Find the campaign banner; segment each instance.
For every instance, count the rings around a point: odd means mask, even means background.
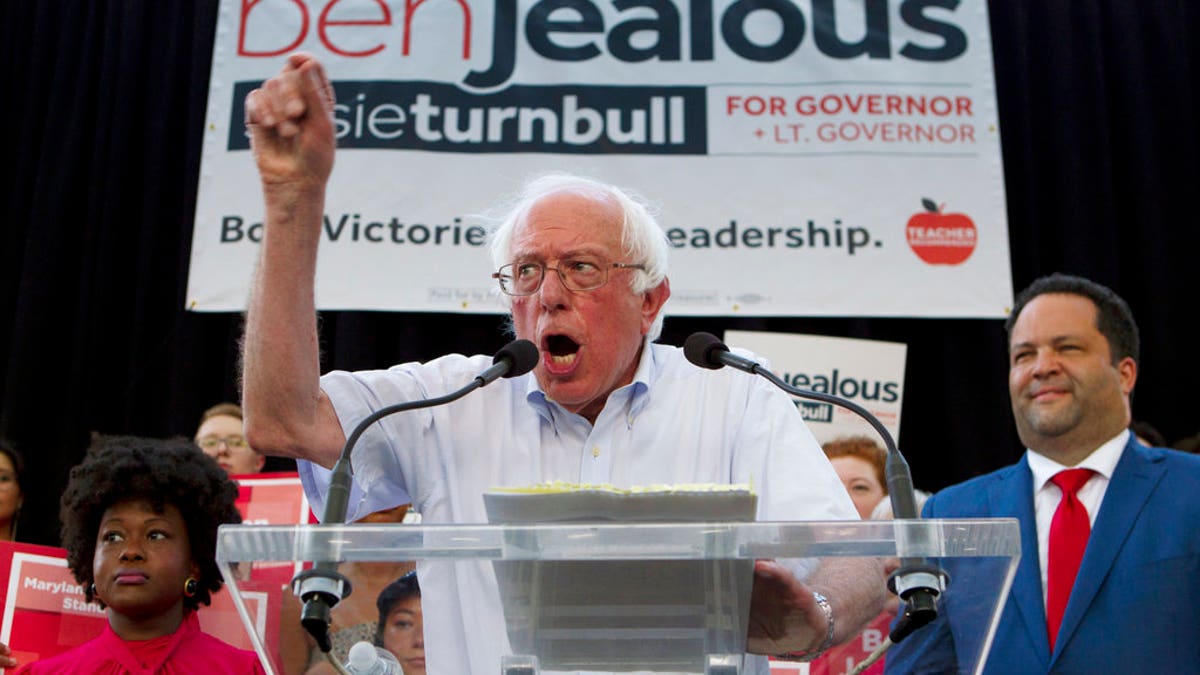
[[[339,148],[322,220],[316,294],[318,308],[483,313],[504,312],[487,247],[499,204],[531,176],[563,170],[626,186],[652,201],[671,245],[671,297],[666,312],[682,315],[1001,317],[1013,301],[1007,226],[987,8],[985,0],[949,3],[913,0],[668,0],[652,3],[616,3],[593,0],[222,0],[214,47],[186,306],[195,311],[242,311],[264,227],[261,191],[243,122],[245,94],[279,71],[288,53],[304,50],[323,60],[337,94],[334,118]]]
[[[52,656],[75,647],[99,635],[107,623],[107,613],[96,603],[87,602],[82,588],[75,580],[67,565],[65,549],[8,542],[0,542],[0,641],[8,645],[14,658],[24,664]],[[198,613],[202,630],[230,644],[243,649],[254,649],[250,636],[242,622],[229,591],[223,589],[212,596],[212,604],[201,608]],[[262,629],[259,633],[277,637],[280,618],[280,590],[255,587],[242,592],[242,599],[254,624]],[[273,638],[266,646],[269,654],[278,654],[278,640]]]
[[[730,330],[725,332],[724,340],[731,347],[742,347],[768,359],[771,371],[793,386],[844,398],[860,406],[876,417],[898,443],[906,361],[907,345],[893,342],[797,334]],[[871,425],[850,410],[828,403],[793,397],[793,399],[811,431],[821,444],[845,436],[863,435],[876,439],[885,448],[884,441]]]

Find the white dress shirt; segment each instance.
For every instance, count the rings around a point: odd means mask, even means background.
[[[647,342],[632,383],[613,392],[594,424],[548,400],[532,374],[495,382],[450,405],[391,415],[365,433],[353,453],[355,484],[350,499],[351,519],[410,500],[426,524],[487,522],[482,494],[493,487],[529,485],[553,480],[618,486],[689,483],[750,484],[758,494],[758,520],[857,520],[857,513],[838,477],[788,396],[764,380],[732,369],[705,370],[686,362],[681,349]],[[508,646],[497,584],[489,563],[422,561],[417,568],[423,592],[427,659],[432,675],[494,674]],[[347,433],[370,412],[396,402],[442,395],[463,385],[492,364],[490,356],[448,355],[425,364],[407,363],[382,371],[332,372],[321,380]],[[329,472],[306,462],[299,462],[300,475],[315,512],[322,513]],[[749,656],[743,673],[767,675],[767,659]]]
[[[1090,524],[1094,525],[1096,517],[1114,470],[1128,441],[1130,432],[1126,429],[1099,447],[1075,467],[1064,466],[1047,457],[1027,448],[1027,456],[1032,475],[1038,544],[1038,551],[1044,604],[1047,597],[1047,579],[1049,532],[1052,519],[1062,498],[1062,490],[1051,482],[1051,478],[1061,471],[1073,468],[1092,469],[1093,474],[1077,493],[1077,498],[1087,510]]]

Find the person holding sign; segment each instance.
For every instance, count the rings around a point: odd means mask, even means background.
[[[510,304],[514,333],[536,344],[541,358],[532,373],[499,381],[450,406],[388,417],[364,434],[354,453],[355,483],[350,518],[411,500],[426,522],[487,522],[481,494],[491,488],[557,480],[622,486],[687,483],[754,484],[760,520],[856,519],[854,507],[789,397],[762,380],[729,370],[702,370],[687,362],[681,349],[655,343],[670,288],[666,273],[669,242],[643,203],[622,190],[598,181],[558,175],[532,182],[494,238],[495,279]],[[452,355],[424,364],[404,364],[385,371],[319,374],[314,288],[326,186],[334,161],[333,91],[321,65],[309,55],[293,54],[280,74],[246,97],[246,118],[265,199],[264,235],[246,322],[243,381],[247,437],[262,452],[296,457],[311,501],[320,511],[332,466],[342,450],[346,433],[371,412],[387,404],[443,393],[470,381],[490,359]],[[756,561],[746,648],[751,652],[808,658],[852,634],[881,609],[884,593],[878,561],[844,558],[817,565]],[[427,655],[431,672],[493,673],[507,649],[498,587],[489,566],[420,563]],[[749,656],[743,672],[766,674],[768,659]]]
[[[194,441],[208,456],[213,457],[228,474],[233,476],[254,474],[263,471],[266,458],[248,444],[244,435],[241,407],[233,403],[223,402],[208,408],[201,416],[199,425],[195,433]]]
[[[106,609],[108,623],[101,635],[68,651],[24,666],[19,675],[72,674],[160,673],[168,675],[265,672],[254,652],[237,649],[201,631],[196,613],[224,583],[215,560],[217,526],[242,520],[235,506],[237,487],[216,464],[187,441],[166,441],[126,437],[110,437],[97,440],[82,463],[71,470],[69,482],[61,501],[62,536],[70,569],[87,597]]]
[[[862,519],[869,519],[875,507],[888,498],[888,489],[885,474],[885,468],[887,453],[875,440],[865,436],[852,436],[834,439],[823,444],[822,449],[830,460]]]
[[[22,485],[23,459],[7,441],[0,439],[0,541],[16,541],[17,528],[24,497]]]

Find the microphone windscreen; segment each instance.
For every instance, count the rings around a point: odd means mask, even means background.
[[[687,360],[697,366],[709,369],[720,369],[725,365],[713,356],[714,351],[729,351],[727,346],[716,336],[706,332],[697,332],[689,336],[685,342],[683,349]]]
[[[519,339],[511,342],[500,349],[494,356],[493,363],[498,363],[503,360],[508,360],[511,364],[511,368],[502,376],[508,378],[519,376],[529,372],[537,365],[539,358],[539,351],[532,341],[524,339]]]

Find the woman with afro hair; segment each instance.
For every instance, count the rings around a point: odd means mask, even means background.
[[[188,441],[107,436],[93,444],[83,462],[71,470],[69,482],[61,500],[62,544],[67,549],[69,567],[88,598],[105,608],[109,623],[101,635],[62,654],[27,665],[20,673],[157,674],[264,673],[255,653],[238,649],[200,631],[196,610],[221,588],[223,580],[215,560],[217,528],[221,523],[238,523],[241,519],[235,505],[237,486],[216,463]]]

